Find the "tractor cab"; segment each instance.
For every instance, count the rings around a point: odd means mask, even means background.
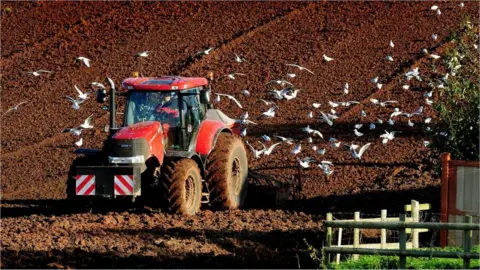
[[[166,151],[172,150],[177,151],[185,151],[191,149],[192,143],[200,124],[205,118],[206,112],[209,107],[209,98],[210,90],[207,79],[201,78],[163,77],[158,77],[154,78],[132,78],[126,79],[123,83],[123,87],[127,89],[127,102],[125,108],[124,126],[128,127],[139,122],[152,121],[160,122],[166,139],[164,146]]]

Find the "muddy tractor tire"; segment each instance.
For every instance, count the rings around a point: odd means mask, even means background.
[[[221,133],[217,140],[214,148],[208,158],[206,167],[207,175],[207,182],[210,193],[210,202],[213,207],[217,209],[234,209],[241,208],[244,204],[247,193],[248,163],[245,146],[239,136],[227,133]]]
[[[176,213],[188,215],[193,215],[200,209],[202,196],[202,178],[197,163],[191,159],[182,159],[177,161],[168,161],[162,165],[161,170],[160,187],[164,200],[161,207],[166,211],[172,213]]]

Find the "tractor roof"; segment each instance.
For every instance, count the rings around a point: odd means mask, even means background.
[[[122,86],[129,90],[137,90],[166,91],[178,90],[178,91],[206,85],[208,85],[207,79],[199,77],[191,77],[169,76],[164,76],[160,77],[150,77],[128,78],[123,81]]]

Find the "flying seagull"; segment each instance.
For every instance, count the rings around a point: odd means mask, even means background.
[[[62,133],[69,132],[70,132],[74,135],[80,136],[82,130],[85,129],[89,129],[93,128],[92,121],[93,114],[86,119],[84,121],[79,127],[75,128],[67,128],[62,131]]]
[[[81,61],[88,67],[90,67],[90,59],[86,58],[87,57],[79,56],[81,57],[77,57],[75,61],[75,62],[77,61]]]
[[[306,68],[299,65],[293,64],[287,64],[285,65],[295,67],[301,70],[304,70],[314,75],[314,73],[310,70]]]
[[[88,98],[87,92],[83,93],[75,84],[74,86],[75,88],[78,93],[79,100],[84,100]]]
[[[358,152],[357,154],[356,149],[359,147],[356,145],[351,145],[350,148],[351,153],[354,158],[361,159],[362,156],[366,150],[371,144],[372,143],[368,143],[363,146],[362,146]]]
[[[77,110],[81,107],[80,106],[79,104],[83,104],[81,103],[85,102],[85,99],[80,99],[76,100],[69,96],[65,96],[64,98],[68,99],[71,103],[72,101],[72,108],[76,110]]]
[[[135,55],[135,56],[140,57],[148,57],[151,52],[152,51],[142,51],[144,52],[140,52]]]
[[[324,61],[329,62],[335,60],[333,58],[329,57],[324,54],[323,53],[323,57],[322,55]]]
[[[294,85],[290,82],[286,80],[282,79],[280,80],[272,80],[266,83],[266,85],[273,83],[276,83],[281,85],[282,86],[288,85],[292,86]]]
[[[241,63],[247,60],[243,58],[242,58],[236,54],[235,55],[235,61],[239,63]]]
[[[203,55],[201,54],[209,55],[209,53],[216,47],[212,47],[208,49],[203,51],[197,52],[196,55]]]
[[[3,115],[4,115],[11,111],[17,111],[19,106],[28,102],[29,101],[24,101],[20,103],[7,110]]]
[[[43,70],[39,70],[35,71],[29,71],[25,73],[31,74],[38,77],[39,75],[40,77],[41,73],[52,73],[51,71]]]
[[[242,76],[246,76],[246,74],[240,73],[230,73],[232,74],[223,75],[223,77],[227,76],[229,78],[233,80],[237,79],[236,78],[235,76],[237,75]]]
[[[232,96],[227,94],[215,93],[218,96],[225,96],[229,98],[229,99],[234,101],[240,108],[244,108],[242,106],[237,99],[234,99],[236,98]]]
[[[264,151],[263,155],[270,155],[276,146],[280,145],[282,143],[278,142],[280,143],[276,143],[267,148],[265,146],[263,143],[259,142],[259,143],[263,145],[264,149]]]
[[[265,148],[261,150],[257,150],[250,145],[248,141],[246,141],[246,143],[253,153],[255,158],[259,158],[265,151]]]

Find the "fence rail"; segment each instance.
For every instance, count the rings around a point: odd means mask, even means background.
[[[472,216],[465,216],[465,223],[429,223],[405,222],[405,214],[400,216],[400,222],[365,222],[359,221],[355,222],[347,221],[326,221],[322,224],[327,228],[326,244],[323,248],[323,257],[325,265],[329,265],[329,253],[359,254],[376,255],[384,255],[399,256],[400,269],[406,269],[406,256],[419,257],[463,258],[464,262],[464,268],[470,268],[470,258],[480,259],[480,254],[471,252],[472,234],[472,230],[480,230],[480,224],[472,224]],[[361,228],[374,229],[392,229],[400,231],[399,244],[399,249],[383,249],[361,248],[331,247],[332,233],[332,228],[353,228],[357,230]],[[464,252],[453,252],[430,250],[407,250],[407,228],[412,229],[439,229],[464,230]]]

